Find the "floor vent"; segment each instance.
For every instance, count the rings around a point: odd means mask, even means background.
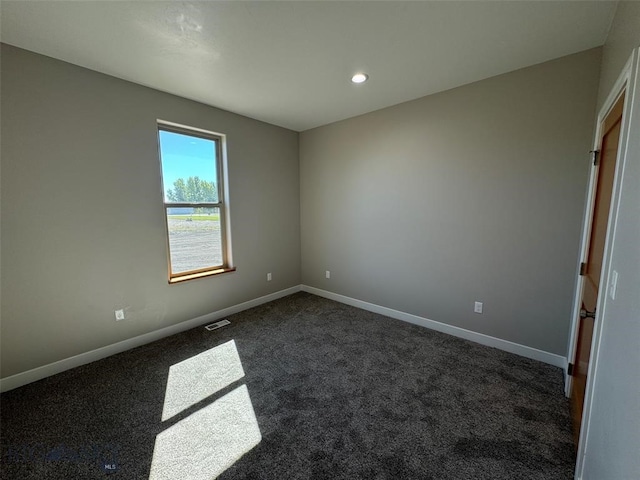
[[[217,329],[230,324],[230,321],[224,319],[211,324],[205,326],[205,330],[206,329],[210,331]]]

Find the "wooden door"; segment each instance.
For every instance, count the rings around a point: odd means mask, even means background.
[[[624,100],[624,93],[618,100],[603,122],[601,133],[597,178],[595,183],[594,202],[587,254],[581,273],[584,277],[581,295],[581,315],[578,321],[578,340],[574,362],[571,402],[574,437],[577,446],[581,425],[584,400],[594,327],[594,318],[597,311],[597,300],[600,287],[600,282],[613,185],[621,125]]]

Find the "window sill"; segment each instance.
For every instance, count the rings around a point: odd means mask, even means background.
[[[236,271],[235,266],[230,268],[221,268],[214,270],[207,271],[181,275],[172,277],[169,280],[169,284],[174,284],[184,282],[190,280],[197,279],[205,277],[213,276]]]

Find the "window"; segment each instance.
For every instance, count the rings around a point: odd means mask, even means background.
[[[159,150],[162,178],[163,201],[166,221],[169,259],[169,283],[173,283],[234,270],[230,265],[230,253],[228,237],[228,225],[223,153],[224,136],[200,130],[164,123],[158,123]]]

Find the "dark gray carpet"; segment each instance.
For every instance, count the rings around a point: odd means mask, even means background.
[[[242,423],[223,427],[202,421],[199,412],[224,410],[218,400],[247,388],[262,440],[218,477],[222,479],[510,479],[545,480],[573,478],[574,456],[568,402],[563,395],[560,369],[307,294],[301,293],[228,317],[233,324],[211,333],[200,327],[2,394],[1,400],[2,479],[91,479],[96,478],[149,479],[156,436],[172,434],[189,423],[200,447],[192,450],[188,441],[169,447],[176,457],[163,464],[192,464],[195,473],[156,469],[156,478],[199,478],[196,471],[210,468],[228,452],[220,436],[231,432],[243,441]],[[168,419],[161,421],[169,367],[234,339],[245,376]],[[202,445],[218,452],[203,457]]]

